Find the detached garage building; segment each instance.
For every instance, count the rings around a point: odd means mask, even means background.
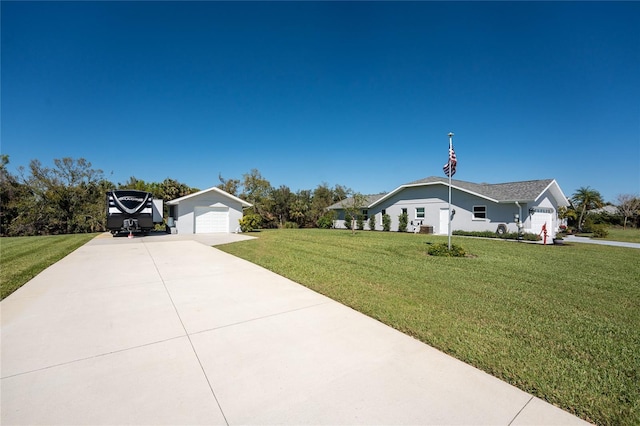
[[[225,233],[234,232],[239,226],[239,221],[243,216],[243,208],[252,206],[251,204],[216,187],[213,187],[202,191],[169,201],[166,203],[170,208],[168,225],[176,229],[178,234],[209,233]]]

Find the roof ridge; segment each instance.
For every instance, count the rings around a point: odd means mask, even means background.
[[[544,181],[553,181],[553,178],[545,178],[543,179],[535,179],[521,180],[505,182],[494,183],[484,182],[474,182],[457,179],[452,179],[452,183],[454,181],[472,184],[477,185],[501,185],[515,183],[541,182]],[[434,176],[429,176],[424,178],[412,181],[404,184],[405,185],[410,185],[422,183],[426,183],[431,180],[434,181],[445,181],[448,179],[444,177]]]

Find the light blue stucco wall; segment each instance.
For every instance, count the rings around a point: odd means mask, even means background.
[[[435,234],[447,234],[447,226],[441,223],[441,210],[448,209],[448,187],[444,185],[429,185],[405,188],[368,210],[368,215],[376,215],[376,230],[382,230],[382,209],[391,217],[391,231],[398,231],[399,218],[403,208],[407,209],[409,224],[408,229],[409,233],[421,225],[432,226]],[[508,232],[517,232],[517,226],[514,216],[520,212],[515,202],[499,203],[453,188],[452,193],[452,207],[455,211],[452,221],[452,230],[477,231],[488,231],[495,232],[500,224],[506,224]],[[553,221],[547,227],[550,237],[554,236],[559,224],[557,217],[557,204],[549,191],[545,191],[535,203],[520,203],[522,213],[521,217],[525,231],[532,232],[532,218],[528,211],[530,207],[551,209]],[[486,219],[473,219],[473,206],[486,206]],[[338,218],[334,222],[335,228],[344,228],[344,210],[338,210]],[[425,219],[417,219],[415,210],[422,206],[425,210]],[[369,229],[367,221],[364,229]]]

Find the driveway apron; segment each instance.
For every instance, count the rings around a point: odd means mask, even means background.
[[[505,425],[550,424],[584,424],[581,420],[545,402],[330,299],[278,275],[209,246],[217,241],[226,242],[247,238],[242,236],[165,236],[128,239],[100,236],[56,263],[1,302],[1,425],[218,424],[222,425],[269,424],[477,424]]]

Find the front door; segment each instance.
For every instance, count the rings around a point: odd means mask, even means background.
[[[441,208],[440,210],[438,234],[444,235],[448,235],[448,226],[449,220],[448,221],[449,214],[448,216],[449,209],[447,208]]]

